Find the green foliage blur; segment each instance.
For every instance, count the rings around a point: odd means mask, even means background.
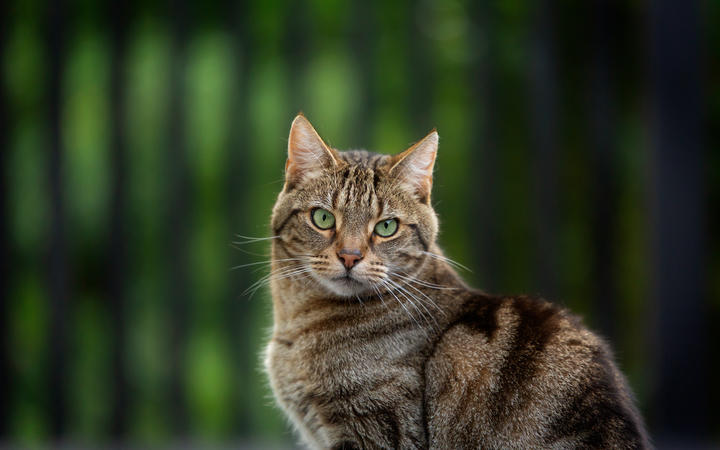
[[[433,198],[441,223],[440,241],[448,256],[473,269],[462,275],[475,286],[495,292],[543,294],[569,307],[599,329],[594,299],[593,176],[591,105],[593,66],[585,38],[593,12],[585,2],[557,2],[552,30],[555,78],[553,116],[556,123],[551,178],[557,187],[552,220],[552,253],[538,254],[535,193],[544,176],[537,172],[533,75],[539,2],[502,1],[476,5],[473,1],[357,1],[313,0],[300,4],[279,1],[195,2],[187,4],[127,3],[120,50],[115,51],[111,9],[100,2],[76,0],[63,4],[60,86],[61,185],[68,274],[65,370],[66,411],[63,441],[95,444],[119,440],[151,446],[178,442],[247,442],[290,445],[292,436],[273,400],[261,369],[261,352],[271,326],[271,302],[266,288],[251,297],[241,293],[268,272],[266,266],[232,267],[268,260],[268,243],[234,246],[236,235],[267,237],[271,207],[282,185],[287,135],[293,115],[302,110],[329,143],[340,149],[363,148],[388,153],[400,152],[436,126],[441,137]],[[11,262],[6,309],[10,395],[5,441],[20,444],[43,444],[54,440],[50,417],[50,304],[46,265],[51,226],[49,73],[52,47],[48,44],[49,14],[44,2],[15,0],[6,5],[2,49],[2,87],[8,113],[5,170]],[[647,200],[649,143],[642,42],[643,2],[628,2],[620,8],[623,26],[613,63],[612,160],[615,208],[609,220],[613,238],[611,269],[616,294],[612,340],[620,363],[645,410],[652,387],[648,342],[650,265]],[[123,308],[122,359],[126,421],[120,438],[111,434],[112,396],[119,378],[113,371],[112,325],[118,320],[110,306],[107,280],[112,260],[111,231],[114,220],[120,220],[124,263],[121,271]],[[124,206],[119,217],[112,215],[117,162],[112,156],[112,128],[121,122]],[[120,76],[120,116],[112,106],[113,69]],[[708,1],[705,18],[716,29],[720,22],[720,6]],[[554,278],[548,293],[538,277],[538,264],[547,264]],[[714,312],[720,307],[720,276],[708,286]],[[710,188],[718,192],[718,155],[714,151]],[[717,119],[720,103],[716,85],[707,112]],[[718,241],[712,240],[711,270],[718,274]],[[492,187],[483,183],[485,162],[492,165]],[[495,249],[492,258],[482,257],[486,245]],[[476,202],[489,200],[481,217]],[[718,50],[717,38],[707,48]]]

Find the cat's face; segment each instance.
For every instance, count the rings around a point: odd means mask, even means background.
[[[285,185],[273,209],[272,227],[275,236],[274,243],[281,251],[276,254],[279,262],[297,270],[298,277],[309,277],[330,293],[344,297],[368,294],[400,284],[418,271],[426,259],[437,234],[437,220],[430,203],[431,176],[437,148],[437,135],[434,131],[417,144],[399,155],[389,156],[360,151],[338,152],[325,145],[304,116],[298,116],[293,123],[290,135]]]

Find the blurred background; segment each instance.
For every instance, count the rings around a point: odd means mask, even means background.
[[[331,146],[396,153],[437,127],[441,137],[433,200],[441,219],[441,242],[448,255],[473,269],[462,274],[472,284],[493,293],[537,293],[569,307],[611,341],[657,443],[668,448],[720,444],[720,206],[720,2],[716,1],[393,1],[158,1],[12,0],[0,5],[0,321],[0,442],[8,446],[198,446],[288,447],[294,441],[272,400],[260,367],[260,353],[271,325],[271,304],[266,288],[251,298],[240,294],[266,272],[233,266],[267,260],[269,247],[263,243],[234,248],[235,235],[267,236],[271,206],[281,186],[290,121],[302,109]]]

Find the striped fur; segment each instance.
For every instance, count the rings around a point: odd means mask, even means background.
[[[648,448],[648,438],[627,387],[605,343],[566,311],[542,299],[491,296],[466,287],[435,243],[438,225],[430,203],[431,172],[438,140],[434,133],[398,157],[359,151],[339,152],[326,146],[305,119],[299,115],[291,130],[285,186],[273,210],[273,229],[271,290],[273,298],[274,329],[266,351],[265,365],[275,397],[307,446],[320,449],[359,448]],[[355,245],[364,257],[350,272],[353,279],[341,278],[347,272],[336,255],[339,247]],[[332,230],[321,230],[312,224],[311,213],[318,206],[334,213],[337,222]],[[371,232],[377,221],[396,217],[400,225],[395,235],[385,239]]]

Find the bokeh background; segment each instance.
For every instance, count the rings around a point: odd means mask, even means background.
[[[263,265],[232,270],[233,266],[268,260],[266,243],[234,247],[235,235],[267,236],[271,206],[281,187],[289,124],[302,109],[328,142],[339,148],[366,148],[389,153],[399,152],[437,126],[441,137],[433,200],[441,219],[441,243],[449,256],[473,269],[463,274],[469,282],[490,292],[539,294],[570,307],[611,341],[657,442],[663,446],[720,444],[720,325],[720,2],[714,0],[576,1],[373,1],[174,1],[10,0],[0,5],[0,174],[0,442],[13,446],[79,445],[166,446],[244,445],[265,448],[294,445],[260,371],[260,353],[271,323],[271,303],[266,289],[249,298],[240,294],[264,273]]]

